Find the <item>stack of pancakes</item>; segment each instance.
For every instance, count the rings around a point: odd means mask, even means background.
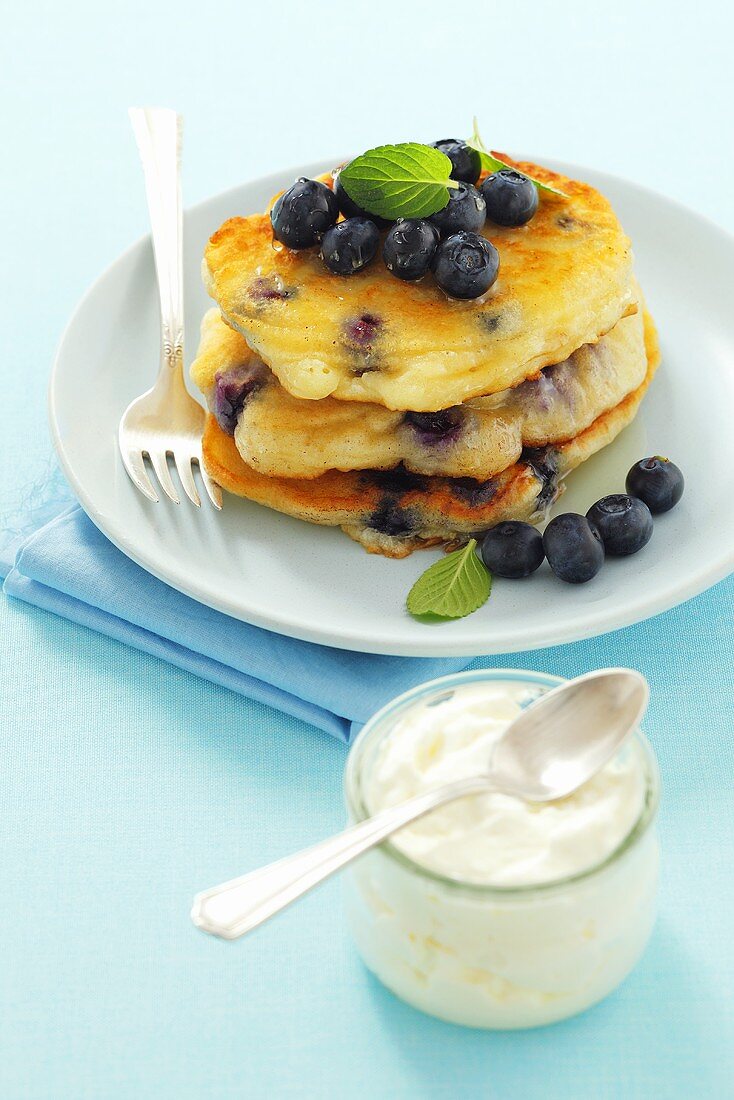
[[[540,520],[561,491],[564,475],[612,440],[633,418],[659,361],[655,333],[633,276],[630,244],[607,201],[591,187],[530,163],[515,166],[566,192],[566,199],[543,195],[536,216],[522,228],[501,228],[488,222],[482,231],[500,251],[500,278],[484,296],[472,301],[449,300],[430,277],[415,283],[400,282],[378,259],[354,277],[339,277],[327,271],[315,250],[293,252],[274,242],[268,214],[229,219],[210,239],[204,258],[204,280],[218,306],[203,318],[201,344],[191,373],[210,406],[203,444],[204,461],[211,475],[227,490],[316,524],[337,525],[371,552],[399,558],[422,546],[459,543],[505,519]]]

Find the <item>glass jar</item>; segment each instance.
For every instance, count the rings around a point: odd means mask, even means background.
[[[659,797],[659,777],[652,750],[641,732],[632,735],[644,769],[645,794],[642,811],[630,832],[610,855],[600,863],[570,877],[537,885],[496,887],[445,877],[416,862],[389,841],[354,862],[346,878],[346,911],[354,939],[365,964],[393,993],[422,1011],[454,1023],[475,1027],[505,1029],[545,1025],[578,1013],[608,995],[634,967],[646,944],[654,924],[659,849],[653,825]],[[345,777],[345,793],[350,820],[357,822],[368,816],[370,774],[380,745],[411,706],[429,703],[462,684],[521,682],[536,696],[564,682],[559,678],[539,673],[505,670],[483,670],[458,674],[431,681],[393,700],[367,723],[350,750]]]

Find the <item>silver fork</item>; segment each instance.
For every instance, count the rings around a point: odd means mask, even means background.
[[[161,345],[159,373],[154,386],[130,404],[121,418],[118,439],[123,463],[133,483],[151,502],[159,499],[145,464],[147,457],[166,496],[178,505],[180,499],[168,466],[167,455],[173,457],[181,484],[188,498],[199,508],[201,502],[193,471],[194,464],[198,464],[202,480],[212,504],[219,510],[222,506],[221,489],[210,478],[203,465],[201,440],[205,422],[205,410],[186,391],[183,373],[183,311],[182,214],[180,167],[182,119],[173,110],[132,108],[129,112],[144,171],[160,302],[161,326]]]

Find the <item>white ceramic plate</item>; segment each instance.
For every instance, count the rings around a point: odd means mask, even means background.
[[[346,649],[421,656],[490,654],[536,648],[600,634],[668,609],[725,576],[734,565],[734,314],[731,297],[734,280],[734,239],[696,214],[630,182],[562,163],[561,172],[590,181],[610,198],[635,245],[638,274],[661,335],[663,363],[635,422],[608,448],[573,474],[557,510],[585,511],[602,494],[624,490],[625,473],[634,461],[652,453],[669,455],[684,471],[687,491],[677,509],[657,519],[652,542],[633,559],[609,560],[592,583],[570,587],[554,578],[546,565],[527,582],[496,581],[490,602],[465,620],[427,625],[415,621],[405,612],[404,599],[414,580],[441,552],[418,552],[401,562],[370,555],[337,529],[312,526],[226,494],[223,512],[166,502],[151,505],[129,482],[116,447],[118,418],[132,398],[151,385],[158,357],[158,313],[150,239],[139,241],[102,275],[79,305],[63,337],[51,378],[50,415],[55,446],[65,473],[90,518],[122,551],[165,582],[210,606],[273,631]],[[313,176],[324,168],[319,163],[252,182],[200,204],[185,214],[186,345],[188,362],[196,351],[199,320],[210,303],[200,281],[200,261],[207,237],[229,216],[262,210],[271,195],[298,175]]]

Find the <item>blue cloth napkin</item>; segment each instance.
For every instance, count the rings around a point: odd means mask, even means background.
[[[78,505],[70,506],[29,535],[20,536],[5,557],[4,592],[131,645],[218,684],[289,713],[347,741],[372,714],[394,696],[427,679],[457,671],[469,664],[469,658],[435,659],[393,657],[350,652],[288,638],[242,622],[211,609],[174,590],[131,561],[98,530]]]

